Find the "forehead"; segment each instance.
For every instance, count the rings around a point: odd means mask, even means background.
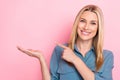
[[[96,13],[89,11],[85,11],[85,13],[84,11],[80,17],[81,18],[89,20],[92,20],[97,21],[98,19]]]

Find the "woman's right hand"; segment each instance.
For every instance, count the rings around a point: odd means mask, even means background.
[[[17,49],[22,52],[32,57],[35,57],[39,59],[43,58],[42,52],[38,50],[29,49],[25,49],[19,46],[17,46]]]
[[[42,77],[43,79],[41,80],[50,80],[51,79],[49,70],[46,63],[45,58],[43,56],[41,51],[37,50],[29,49],[25,49],[21,47],[17,46],[17,49],[22,52],[30,56],[38,58],[40,62],[41,66]]]

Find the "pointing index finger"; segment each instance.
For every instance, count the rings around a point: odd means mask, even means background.
[[[67,47],[66,46],[59,43],[57,43],[57,45],[64,49],[65,49],[69,48]]]

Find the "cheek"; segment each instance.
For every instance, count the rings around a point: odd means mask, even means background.
[[[97,33],[98,29],[99,28],[95,27],[91,30],[94,32],[95,35]]]
[[[83,23],[79,23],[78,26],[78,28],[82,28],[86,25]]]

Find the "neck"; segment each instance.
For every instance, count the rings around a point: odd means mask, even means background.
[[[79,51],[80,51],[83,56],[85,56],[87,52],[91,49],[92,44],[92,40],[87,41],[79,40],[79,38],[76,42],[77,47]]]

